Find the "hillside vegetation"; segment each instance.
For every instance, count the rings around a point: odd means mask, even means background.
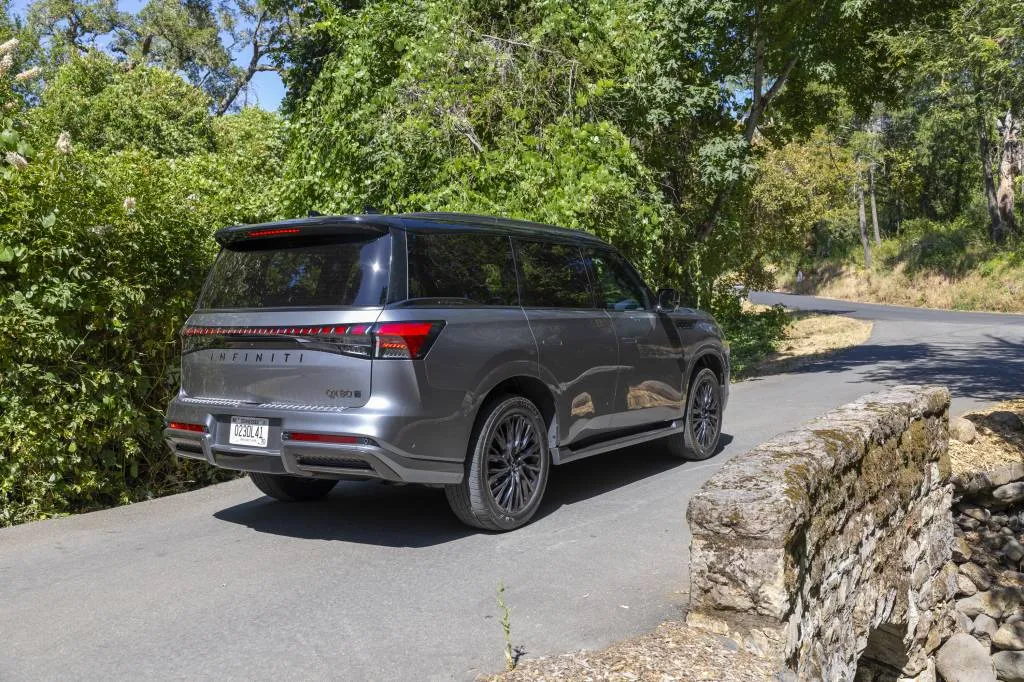
[[[843,257],[819,260],[803,265],[790,264],[778,280],[780,289],[796,293],[811,294],[840,299],[947,309],[1024,313],[1024,250],[1017,248],[1000,248],[989,242],[982,226],[961,222],[949,226],[920,220],[895,237],[886,238],[876,247],[872,266],[867,268],[859,251],[852,251]],[[803,272],[803,280],[798,282],[796,271]]]

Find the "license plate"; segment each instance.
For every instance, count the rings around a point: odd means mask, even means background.
[[[228,442],[233,445],[241,445],[257,447],[267,447],[269,426],[269,420],[262,418],[240,417],[231,417],[231,428]]]

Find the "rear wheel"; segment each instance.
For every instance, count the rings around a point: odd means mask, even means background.
[[[711,369],[703,368],[696,373],[692,380],[687,399],[687,407],[683,432],[669,437],[665,440],[669,450],[673,455],[686,460],[696,461],[708,459],[716,452],[721,434],[722,414],[721,388],[716,375]]]
[[[463,483],[446,487],[446,494],[450,507],[459,519],[468,525],[489,530],[511,530],[527,523],[535,514],[545,491],[550,467],[546,429],[540,412],[531,401],[518,395],[497,399],[485,408],[484,418],[474,429]]]
[[[259,490],[265,494],[278,500],[291,502],[315,500],[326,496],[335,486],[338,481],[329,479],[306,478],[294,476],[251,472],[249,477]]]

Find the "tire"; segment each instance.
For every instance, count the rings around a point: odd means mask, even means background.
[[[317,500],[324,497],[336,486],[337,480],[327,479],[308,478],[286,475],[281,475],[252,472],[248,475],[257,488],[266,495],[281,501],[292,502]]]
[[[464,477],[461,484],[446,486],[446,495],[452,511],[465,524],[486,530],[509,531],[524,525],[531,520],[540,505],[548,480],[550,468],[547,430],[540,412],[530,400],[517,396],[503,396],[485,405],[471,436]]]
[[[687,396],[684,431],[670,436],[666,440],[669,452],[676,457],[691,461],[700,461],[708,459],[716,453],[721,434],[722,414],[721,388],[716,375],[711,369],[703,368],[693,376]]]

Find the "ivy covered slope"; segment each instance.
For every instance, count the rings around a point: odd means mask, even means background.
[[[0,78],[0,127],[5,161],[0,178],[0,525],[136,500],[206,482],[219,475],[206,467],[175,463],[159,439],[163,409],[178,381],[177,331],[190,310],[216,248],[211,237],[214,226],[270,218],[268,186],[278,174],[283,151],[280,120],[255,108],[213,121],[206,95],[168,71],[143,67],[128,70],[99,54],[66,62],[40,90],[33,71],[18,77],[11,67]]]

